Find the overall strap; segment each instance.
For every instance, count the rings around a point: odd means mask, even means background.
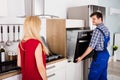
[[[100,28],[95,28],[97,29],[103,34],[104,38],[104,48],[107,48],[107,43],[108,43],[110,39],[109,35],[108,38]]]
[[[106,37],[104,33],[100,28],[95,28],[98,29],[103,35],[105,39]]]

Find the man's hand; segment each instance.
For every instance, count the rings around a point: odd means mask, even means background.
[[[82,56],[81,56],[76,59],[77,63],[79,62],[90,53],[93,49],[92,47],[88,47],[86,51],[84,52]]]
[[[76,59],[77,63],[78,63],[84,58],[80,57],[79,57]]]

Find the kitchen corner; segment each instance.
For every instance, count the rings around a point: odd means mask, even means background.
[[[44,36],[41,36],[41,38],[46,47],[48,48],[50,52],[49,56],[46,57],[47,67],[46,65],[47,73],[48,78],[51,78],[51,75],[55,74],[56,76],[59,73],[64,73],[63,76],[64,76],[65,72],[65,67],[67,62],[66,55],[66,35],[65,20],[63,19],[46,19],[42,20],[42,28],[43,28],[41,32],[41,34]],[[5,45],[4,44],[5,54],[9,55],[12,53],[10,53],[11,51],[17,53],[17,47],[20,40],[22,36],[21,36],[23,32],[23,26],[18,27],[17,24],[12,25],[12,24],[8,26],[9,25],[6,25],[0,24],[5,27],[4,28],[2,27],[3,30],[2,31],[4,30],[4,33],[1,33],[4,35],[6,31],[6,34],[8,34],[8,39],[6,39],[2,37],[1,40],[2,41],[4,41],[3,45],[4,43]],[[10,58],[8,59],[13,59],[13,57],[15,57],[15,60],[9,60],[7,61],[5,56],[5,62],[4,60],[1,64],[1,67],[0,80],[2,79],[3,80],[8,80],[14,77],[15,78],[19,78],[17,77],[22,78],[20,77],[21,75],[20,69],[21,68],[17,67],[16,62],[16,58],[17,56],[13,56],[12,54],[12,58]],[[11,43],[8,47],[6,44],[7,42],[11,42]],[[57,38],[55,37],[59,36],[59,38]],[[13,35],[9,35],[9,33],[11,34]],[[17,33],[18,35],[15,34]],[[66,77],[62,77],[64,78]],[[47,30],[44,30],[45,29]],[[44,34],[45,33],[47,34]],[[64,34],[61,34],[62,33]],[[45,36],[47,37],[44,37]]]
[[[40,42],[41,40],[43,45],[44,44],[42,48],[46,47],[48,49],[49,55],[46,55],[46,64],[47,80],[88,80],[88,75],[90,71],[91,70],[90,65],[93,59],[93,57],[94,51],[91,51],[91,53],[82,59],[81,62],[77,63],[78,57],[81,59],[80,55],[83,55],[88,47],[90,42],[92,42],[91,37],[93,36],[93,32],[98,24],[97,25],[93,25],[94,21],[90,15],[95,12],[102,14],[103,15],[99,18],[98,19],[95,15],[95,20],[100,19],[100,23],[104,23],[104,24],[110,31],[110,42],[108,45],[108,49],[110,56],[110,58],[108,64],[108,80],[120,80],[120,47],[120,40],[119,42],[120,36],[120,0],[105,0],[107,1],[101,0],[0,0],[0,80],[22,80],[21,68],[17,66],[17,60],[18,52],[17,50],[19,42],[22,41],[23,36],[24,32],[24,22],[26,18],[26,17],[30,16],[31,17],[37,16],[41,20],[40,22],[41,26],[40,31]],[[35,64],[28,60],[30,66],[27,65],[27,69],[32,66],[28,71],[32,71],[28,73],[30,73],[35,72],[30,69],[37,69],[36,68],[36,63],[39,61],[36,61],[35,66],[34,68],[31,64]],[[117,51],[113,50],[113,46],[117,46],[118,47]],[[30,44],[32,46],[35,44],[32,41]],[[99,45],[101,48],[100,44],[105,44],[103,43],[98,42],[95,44],[100,43]],[[33,20],[33,22],[37,22],[38,21]],[[104,41],[101,36],[101,41],[103,40]],[[97,48],[96,45],[93,47]],[[27,76],[32,75],[31,73]],[[33,77],[37,78],[36,75]],[[34,28],[33,26],[30,28]],[[46,48],[45,51],[46,52],[47,52]]]
[[[67,36],[66,38],[67,33],[67,29],[82,29],[84,25],[84,21],[82,20],[77,20],[67,19],[69,20],[63,19],[41,19],[42,23],[41,34],[41,39],[45,45],[50,51],[50,55],[46,57],[47,65],[46,67],[47,71],[47,76],[49,80],[59,80],[63,79],[61,80],[67,80],[65,79],[69,80],[68,76],[64,76],[67,75],[71,74],[69,73],[68,73],[70,69],[74,67],[78,66],[78,67],[74,69],[78,69],[80,72],[81,76],[78,76],[76,74],[76,78],[78,78],[82,79],[82,64],[84,63],[77,64],[73,63],[72,59],[70,62],[67,58],[67,56],[68,56],[66,52],[67,50]],[[0,79],[5,80],[12,80],[14,78],[16,80],[21,79],[21,75],[20,68],[16,68],[13,70],[9,71],[5,73],[1,73],[0,75]],[[20,37],[19,39],[17,35],[16,34],[15,40],[16,42],[16,40],[21,39],[23,31],[22,32],[23,26],[21,26],[20,29]],[[18,44],[14,44],[14,47],[13,45],[9,46],[8,46],[10,50],[12,49],[15,50],[17,49],[13,49],[13,47],[16,48]],[[14,30],[13,32],[14,27],[12,25],[10,28],[10,31],[11,29],[10,33],[12,32],[13,35]],[[14,36],[12,35],[11,34],[10,39],[11,41],[11,36]],[[17,30],[18,30],[18,28],[14,28]],[[16,30],[15,33],[18,33]],[[76,35],[75,35],[76,37],[78,36]],[[71,80],[73,78],[72,76]],[[66,72],[67,70],[68,72]],[[6,27],[7,29],[7,26]],[[14,41],[14,38],[13,39]],[[7,39],[6,40],[7,42]]]
[[[48,78],[50,78],[50,75],[54,73],[55,75],[55,71],[60,70],[62,70],[61,74],[62,73],[65,73],[63,72],[64,70],[61,69],[66,66],[67,60],[66,58],[62,58],[62,59],[52,61],[47,63],[46,70],[47,68],[47,72],[48,76],[47,74]],[[13,70],[3,73],[0,74],[0,80],[13,80],[13,78],[16,80],[16,79],[21,80],[21,72],[20,68],[17,69],[16,67],[16,70]],[[62,63],[62,67],[61,65]],[[57,69],[58,70],[56,70],[56,69]],[[63,74],[63,75],[64,75],[65,74]],[[62,76],[61,75],[61,77],[62,77]]]

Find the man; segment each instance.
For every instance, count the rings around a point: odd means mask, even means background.
[[[107,45],[110,39],[110,33],[108,29],[103,23],[103,17],[101,13],[99,12],[95,12],[93,13],[89,16],[93,19],[92,20],[93,25],[96,25],[97,26],[93,32],[91,40],[89,45],[87,49],[86,50],[83,55],[77,58],[77,62],[79,62],[93,50],[95,51],[92,62],[90,67],[90,71],[88,76],[88,80],[107,80],[107,70],[109,55],[109,53],[107,49]]]

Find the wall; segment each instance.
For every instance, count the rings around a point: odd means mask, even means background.
[[[7,0],[0,0],[0,16],[6,16],[7,14]]]
[[[103,0],[99,0],[98,2],[100,6],[105,6],[106,8],[106,25],[109,29],[111,34],[111,38],[109,48],[110,55],[114,54],[113,53],[112,49],[113,43],[113,36],[115,32],[120,32],[120,15],[110,15],[110,8],[115,8],[120,9],[119,3],[120,5],[120,0],[105,0],[107,1]]]
[[[66,11],[68,7],[77,6],[79,6],[91,4],[98,4],[98,0],[45,0],[45,12],[46,14],[50,14],[58,16],[61,18],[66,18],[67,14],[66,16]]]

